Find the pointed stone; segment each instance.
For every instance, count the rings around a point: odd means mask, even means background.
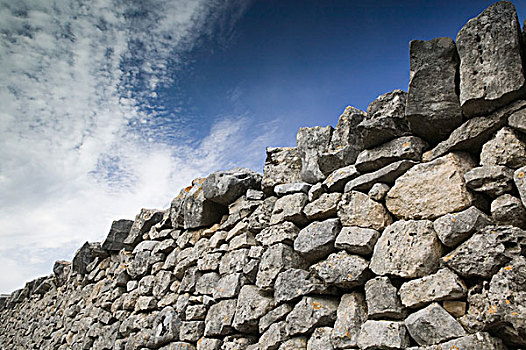
[[[296,148],[284,147],[268,147],[266,151],[266,157],[261,185],[265,194],[272,194],[276,185],[280,184],[297,182],[301,181],[301,159]]]

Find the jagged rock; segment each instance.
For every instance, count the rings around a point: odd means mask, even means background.
[[[455,247],[468,238],[476,231],[481,229],[486,226],[490,225],[492,221],[488,216],[477,208],[473,206],[460,212],[449,214],[443,216],[434,221],[433,225],[438,237],[443,244],[449,247]]]
[[[264,246],[268,246],[272,245],[276,243],[281,243],[292,244],[298,235],[300,230],[296,225],[291,222],[286,221],[276,225],[272,225],[267,227],[257,234],[255,238],[257,242]]]
[[[164,211],[153,209],[141,209],[141,211],[135,218],[128,235],[125,239],[123,243],[130,246],[134,246],[142,240],[142,236],[150,231],[151,227],[157,224],[163,219],[164,215]]]
[[[388,277],[376,277],[376,278],[368,280],[365,285],[365,294],[367,306],[367,314],[370,319],[382,319],[386,318],[393,319],[403,319],[404,315],[403,307],[397,294],[397,289],[392,284]]]
[[[260,318],[259,323],[259,332],[262,333],[272,324],[277,321],[284,319],[287,314],[292,310],[292,306],[288,304],[281,304]]]
[[[467,288],[465,284],[455,273],[448,269],[441,269],[434,274],[430,275],[403,283],[399,291],[401,301],[404,306],[412,308],[424,306],[429,302],[455,299],[459,299],[465,297],[467,292]]]
[[[193,181],[193,185],[186,193],[184,201],[184,229],[191,229],[209,226],[220,221],[223,214],[225,214],[227,210],[225,207],[209,200],[204,196],[203,185],[206,180],[201,178]]]
[[[371,349],[404,349],[408,347],[410,343],[406,328],[403,322],[389,321],[383,321],[367,320],[361,327],[358,339],[358,346],[362,349],[368,350]]]
[[[517,188],[519,192],[523,205],[526,207],[526,166],[516,170],[514,174],[514,181]]]
[[[407,97],[407,93],[401,90],[395,90],[380,96],[368,106],[366,118],[356,127],[358,132],[361,134],[364,148],[371,148],[382,144],[395,138],[407,135],[409,134],[409,126],[405,116],[405,106]]]
[[[240,249],[227,252],[221,259],[219,267],[219,272],[221,275],[230,274],[243,271],[243,267],[248,263],[249,257],[249,249],[243,248],[245,249]]]
[[[262,334],[258,342],[259,348],[261,350],[277,350],[281,343],[283,343],[286,339],[287,341],[286,323],[282,321],[283,322],[274,323]]]
[[[380,182],[382,183],[393,184],[395,180],[416,164],[418,162],[407,160],[402,160],[388,165],[374,172],[361,175],[350,181],[345,186],[344,192],[349,192],[354,190],[365,191],[371,189],[376,184]]]
[[[205,323],[204,336],[209,337],[220,336],[232,333],[232,324],[234,317],[236,309],[236,299],[230,299],[221,301],[216,304],[212,305],[209,310],[205,319]]]
[[[67,280],[71,270],[71,262],[65,261],[60,260],[55,262],[53,268],[53,273],[55,284],[59,287],[63,285],[64,285]]]
[[[294,194],[288,195],[280,198],[276,201],[274,207],[270,221],[271,226],[272,225],[280,223],[284,221],[290,221],[296,224],[300,225],[304,224],[306,220],[303,213],[303,207],[308,203],[308,198],[306,194],[302,193],[296,193]]]
[[[434,148],[423,155],[423,161],[431,161],[449,152],[463,150],[467,151],[478,152],[484,143],[498,130],[504,126],[509,116],[526,107],[526,101],[517,101],[503,108],[488,116],[475,117],[468,120],[462,124],[450,134],[448,138],[440,143]]]
[[[442,307],[435,302],[427,307],[408,316],[405,321],[405,324],[412,338],[420,345],[431,345],[435,344],[466,335],[465,331],[459,323],[446,311]]]
[[[202,184],[202,189],[205,199],[226,206],[232,203],[241,196],[249,189],[259,189],[261,185],[262,175],[246,168],[236,168],[226,171],[220,171],[210,174]]]
[[[307,194],[312,186],[313,185],[303,182],[296,182],[294,183],[289,183],[276,185],[274,188],[274,192],[279,196],[282,196],[295,193],[303,193]]]
[[[428,41],[416,40],[410,41],[410,78],[406,109],[406,117],[410,124],[411,130],[416,134],[433,143],[446,139],[450,132],[460,125],[462,121],[462,112],[457,91],[457,71],[459,64],[459,58],[455,43],[451,38],[441,37]]]
[[[181,341],[195,342],[203,336],[205,325],[204,321],[182,321],[180,328],[180,333],[179,337]]]
[[[513,188],[513,171],[505,166],[500,166],[485,166],[473,168],[464,175],[467,186],[474,191],[483,193],[493,197],[497,197],[507,192],[510,192]]]
[[[80,274],[84,274],[88,273],[87,266],[91,264],[96,258],[98,255],[106,253],[102,250],[100,242],[89,243],[91,242],[85,242],[76,252],[72,262],[72,270]]]
[[[301,334],[305,334],[310,332],[317,327],[330,325],[335,321],[338,305],[339,303],[337,299],[325,297],[313,296],[305,296],[294,307],[292,311],[286,316],[286,326],[287,332],[290,336]]]
[[[318,164],[319,168],[324,175],[328,175],[337,169],[345,167],[354,163],[358,154],[363,148],[361,135],[356,130],[357,125],[365,118],[365,112],[351,106],[348,106],[339,118],[338,123],[332,134],[328,150],[324,153],[319,154],[318,159]]]
[[[326,285],[333,285],[342,289],[350,289],[360,285],[363,285],[370,276],[368,268],[369,263],[361,257],[355,255],[351,255],[344,251],[341,251],[330,255],[325,259],[311,266],[310,269],[316,276],[323,280]]]
[[[308,220],[323,220],[331,217],[335,217],[337,213],[337,206],[340,200],[342,195],[339,193],[326,193],[321,195],[318,199],[308,204],[304,207],[303,211]]]
[[[346,183],[351,180],[357,177],[360,173],[356,169],[355,165],[350,165],[345,167],[338,169],[334,171],[323,181],[323,185],[327,188],[328,191],[333,192],[342,192]],[[310,196],[308,200],[313,201]]]
[[[128,244],[124,243],[125,239],[127,238],[134,223],[133,221],[129,220],[117,220],[113,221],[109,232],[107,237],[102,244],[102,249],[110,251],[119,251],[124,248],[128,250],[132,247]]]
[[[312,185],[308,193],[308,198],[309,202],[315,201],[317,199],[323,194],[327,192],[327,189],[325,185],[321,183],[317,183],[317,184]]]
[[[337,315],[331,335],[331,343],[338,349],[352,348],[357,346],[357,339],[362,325],[367,319],[367,307],[363,295],[357,292],[343,295],[337,309]]]
[[[494,138],[483,145],[480,157],[480,164],[488,166],[496,165],[500,165],[515,169],[520,167],[526,165],[526,143],[517,137],[516,133],[511,128],[505,127],[498,131]]]
[[[381,183],[375,183],[371,188],[368,193],[368,196],[372,199],[377,201],[381,201],[384,200],[391,187],[389,185],[379,182]]]
[[[256,243],[255,238],[253,233],[249,231],[246,231],[234,237],[229,241],[228,250],[233,250],[243,248],[249,248],[256,245]]]
[[[279,184],[297,182],[301,181],[301,173],[302,163],[297,148],[283,147],[284,148],[271,147],[266,148],[266,157],[261,185],[265,193],[269,194],[273,193],[274,187]]]
[[[427,146],[426,142],[419,138],[414,136],[405,136],[390,141],[374,148],[362,151],[358,156],[354,167],[361,173],[375,171],[389,164],[402,160],[409,160],[420,161],[422,153]]]
[[[222,343],[223,342],[219,339],[209,338],[201,338],[197,343],[197,350],[220,350]]]
[[[376,230],[372,229],[363,228],[355,226],[348,226],[342,228],[334,243],[335,248],[340,249],[345,249],[348,253],[363,255],[368,255],[372,253],[375,244],[380,236],[380,232]]]
[[[280,273],[279,273],[275,281],[274,288],[274,298],[276,303],[287,302],[308,294],[318,289],[322,289],[323,287],[321,281],[316,281],[311,277],[309,272],[301,269],[288,269]]]
[[[208,272],[198,277],[196,283],[195,288],[195,292],[202,295],[212,295],[220,279],[220,275],[215,272]]]
[[[467,116],[486,114],[524,95],[524,73],[522,52],[521,27],[514,7],[511,2],[500,1],[484,10],[478,17],[470,20],[459,32],[457,36],[457,46],[460,59],[460,100],[463,111]]]
[[[154,318],[153,325],[153,334],[152,343],[153,347],[159,347],[166,344],[170,342],[179,340],[179,334],[181,323],[181,321],[176,311],[171,306],[167,306]]]
[[[483,332],[479,332],[477,333],[468,335],[436,345],[431,346],[413,347],[407,349],[410,350],[449,350],[453,349],[472,350],[477,350],[481,349],[488,350],[507,350],[501,339],[492,337],[490,334]]]
[[[297,148],[302,162],[301,177],[302,180],[308,183],[314,184],[324,179],[325,177],[318,164],[319,155],[328,151],[333,129],[331,126],[323,127],[315,126],[317,127],[304,127],[299,129],[297,136]]]
[[[379,231],[392,223],[392,218],[382,204],[372,200],[365,194],[356,191],[352,191],[349,193],[344,194],[341,201],[338,206],[338,211],[337,213],[343,226],[357,226],[365,228],[371,228]]]
[[[524,250],[526,246],[526,232],[518,228],[511,226],[489,226],[474,234],[470,238],[444,257],[442,259],[443,263],[454,271],[462,276],[470,278],[472,277],[489,278],[498,271],[499,268],[508,262],[514,257],[521,254]]]
[[[307,350],[335,350],[331,342],[330,337],[332,332],[332,328],[328,327],[319,327],[314,330],[312,334],[307,343]]]
[[[280,272],[290,268],[301,268],[306,267],[307,263],[303,258],[290,247],[282,243],[278,243],[267,248],[262,257],[259,266],[257,274],[256,284],[258,287],[267,289],[272,287],[277,276]]]
[[[148,311],[153,309],[157,307],[157,302],[155,298],[150,296],[139,296],[135,304],[135,311]]]
[[[290,339],[281,344],[281,345],[278,350],[306,350],[307,342],[307,338],[305,337],[294,337]]]
[[[516,130],[526,133],[526,112],[525,110],[521,110],[516,112],[509,116],[508,121],[509,126],[510,126]]]
[[[492,217],[497,224],[507,225],[511,225],[522,228],[526,228],[526,209],[523,205],[520,199],[509,194],[504,194],[494,200],[491,204],[491,213]]]
[[[239,291],[243,284],[242,273],[234,273],[228,274],[222,276],[214,289],[213,294],[213,299],[218,299],[233,298],[238,295]]]
[[[307,261],[316,261],[325,257],[334,250],[334,242],[341,229],[341,225],[339,219],[329,219],[320,222],[315,221],[300,231],[294,242],[294,250],[303,256]]]
[[[188,321],[197,321],[195,320],[201,321],[205,319],[208,310],[206,306],[201,304],[196,304],[198,305],[189,305],[186,310],[185,313],[185,319]]]
[[[402,220],[394,223],[386,228],[381,236],[375,246],[370,265],[370,269],[377,275],[384,275],[388,274],[406,278],[424,277],[427,274],[434,273],[438,268],[440,257],[442,253],[442,246],[433,228],[432,222],[427,220],[419,220],[403,221]]]
[[[257,331],[259,318],[269,311],[274,307],[274,301],[271,296],[267,296],[263,290],[253,285],[246,285],[241,288],[238,298],[234,319],[232,324],[235,329],[241,332],[246,332],[248,333]]]
[[[260,231],[269,225],[273,209],[277,199],[276,197],[267,197],[263,202],[248,218],[248,229],[253,232],[258,232]]]
[[[464,174],[475,166],[470,156],[464,153],[452,153],[431,162],[416,165],[396,180],[395,184],[388,193],[386,199],[386,205],[389,211],[399,218],[406,219],[433,219],[446,214],[462,210],[473,204],[474,198],[465,185]]]

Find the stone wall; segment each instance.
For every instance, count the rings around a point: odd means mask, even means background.
[[[526,346],[526,113],[523,42],[516,11],[510,2],[498,2],[464,25],[455,42],[448,38],[410,42],[411,79],[408,92],[397,90],[381,96],[369,105],[367,113],[349,106],[340,117],[336,127],[300,128],[296,148],[268,148],[263,175],[242,168],[216,172],[182,190],[167,210],[142,210],[135,219],[114,221],[105,242],[83,244],[71,262],[56,261],[52,274],[27,283],[26,287],[0,299],[0,349],[8,349],[235,350],[301,349],[318,350],[343,349],[518,349]]]

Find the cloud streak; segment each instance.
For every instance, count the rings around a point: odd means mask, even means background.
[[[23,285],[24,281],[50,272],[53,261],[62,258],[71,259],[74,249],[86,240],[100,240],[104,238],[113,219],[130,218],[142,207],[166,207],[173,196],[192,179],[218,169],[241,165],[259,169],[264,158],[264,145],[275,143],[280,134],[273,125],[258,126],[244,114],[217,118],[205,139],[197,140],[184,128],[185,110],[167,110],[157,96],[158,90],[176,83],[174,72],[185,67],[184,54],[203,41],[212,38],[226,42],[232,37],[234,24],[250,3],[242,0],[222,1],[156,1],[78,0],[74,1],[0,0],[0,63],[0,103],[3,107],[0,116],[0,240],[1,292],[8,292]]]

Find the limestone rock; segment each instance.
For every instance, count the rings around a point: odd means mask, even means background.
[[[433,228],[432,222],[427,220],[411,221],[403,221],[402,220],[394,223],[386,228],[381,236],[375,246],[370,265],[370,269],[377,275],[384,275],[388,274],[406,278],[410,278],[421,277],[434,272],[438,269],[439,261],[442,251],[442,246]]]
[[[505,166],[485,166],[473,168],[464,175],[467,186],[474,191],[483,193],[488,195],[491,197],[497,197],[507,192],[510,192],[513,188],[513,171]]]
[[[526,112],[525,110],[521,110],[516,112],[509,116],[508,121],[509,126],[510,126],[516,130],[526,133]]]
[[[327,189],[325,185],[321,183],[317,183],[312,186],[308,193],[308,198],[309,202],[315,201],[317,199],[323,194],[327,192]]]
[[[281,304],[260,318],[259,323],[259,332],[262,333],[272,324],[285,318],[288,313],[292,310],[292,306],[288,304]]]
[[[148,232],[151,228],[153,226],[158,223],[163,219],[164,215],[164,211],[157,210],[153,209],[141,209],[141,212],[137,215],[128,235],[123,243],[131,246],[135,246],[142,238],[142,235]]]
[[[431,345],[446,341],[450,339],[460,337],[466,335],[465,331],[459,323],[446,311],[442,307],[435,302],[427,307],[408,316],[405,321],[405,324],[412,338],[420,345]]]
[[[313,296],[305,296],[294,307],[292,311],[287,315],[286,322],[287,333],[292,336],[299,334],[305,334],[310,332],[317,327],[330,325],[335,321],[338,305],[339,303],[337,299],[325,297]]]
[[[447,266],[462,276],[470,278],[472,277],[489,278],[498,271],[498,269],[509,261],[514,257],[521,254],[524,250],[526,245],[526,232],[518,228],[511,226],[489,226],[476,233],[454,250],[442,258],[442,262]]]
[[[318,164],[319,154],[326,153],[328,150],[332,135],[333,129],[331,126],[324,127],[315,126],[317,127],[306,127],[300,128],[297,135],[297,148],[302,162],[301,175],[302,180],[308,183],[314,184],[326,178],[325,177]]]
[[[312,292],[318,292],[326,289],[321,280],[315,278],[307,271],[300,269],[287,269],[279,274],[276,279],[274,287],[274,298],[276,303],[287,302],[291,301],[308,294]]]
[[[180,333],[179,337],[181,341],[195,342],[203,336],[205,325],[204,321],[181,321]]]
[[[330,339],[332,328],[328,327],[319,327],[314,330],[312,334],[307,343],[307,350],[335,350],[331,343]]]
[[[357,127],[357,131],[361,134],[364,148],[371,148],[382,144],[395,138],[407,135],[409,134],[409,126],[405,116],[405,107],[407,96],[406,92],[399,90],[395,90],[380,96],[368,106],[366,118]]]
[[[306,220],[303,213],[303,207],[308,203],[308,198],[306,194],[302,193],[297,193],[289,195],[279,198],[275,203],[270,222],[271,225],[277,224],[284,221],[290,221],[296,224],[300,225],[304,224]]]
[[[351,254],[370,255],[373,251],[374,246],[380,236],[380,232],[376,230],[354,226],[347,226],[342,228],[339,234],[336,238],[334,245],[337,249],[344,249]]]
[[[249,258],[248,253],[249,255],[249,249],[245,248],[243,249],[239,249],[227,252],[221,259],[219,267],[219,273],[222,275],[234,273],[243,271],[243,267],[248,263]]]
[[[377,277],[366,282],[365,287],[365,292],[367,307],[367,313],[370,319],[383,319],[387,318],[392,319],[403,319],[404,315],[403,307],[397,294],[397,289],[392,284],[388,277]]]
[[[377,201],[381,201],[384,200],[391,187],[388,185],[384,183],[378,182],[380,183],[375,183],[371,188],[368,193],[368,196],[372,199]]]
[[[124,248],[128,250],[132,247],[124,242],[128,236],[134,222],[130,220],[117,220],[113,221],[109,232],[107,237],[102,244],[102,248],[109,251],[119,251]]]
[[[292,183],[288,183],[276,185],[274,188],[274,192],[279,196],[282,196],[295,193],[308,193],[312,185],[309,184],[304,182],[296,182]]]
[[[202,187],[204,198],[213,202],[226,206],[232,203],[241,196],[249,189],[259,189],[261,185],[262,175],[246,168],[235,168],[227,171],[220,171],[210,174],[203,183]]]
[[[453,212],[462,210],[470,206],[474,200],[473,196],[466,187],[464,179],[464,174],[476,165],[469,156],[463,153],[452,153],[431,162],[416,165],[396,180],[395,184],[388,193],[386,199],[386,204],[389,211],[399,218],[406,219],[432,219]]]
[[[278,243],[292,244],[298,235],[300,230],[296,225],[291,222],[286,221],[276,225],[272,225],[267,227],[257,234],[255,238],[257,242],[264,246],[269,246]]]
[[[184,228],[189,229],[198,228],[211,225],[220,221],[222,215],[226,213],[226,208],[223,206],[209,200],[204,196],[203,185],[206,179],[197,179],[193,181],[193,186],[188,191],[185,196],[184,203]]]
[[[361,175],[350,181],[345,186],[344,192],[349,192],[353,190],[365,191],[371,189],[374,185],[378,183],[393,184],[397,178],[404,174],[409,169],[414,166],[418,162],[409,160],[402,160],[390,164],[374,172]]]
[[[352,348],[357,346],[357,339],[362,325],[367,319],[367,307],[363,295],[357,292],[343,295],[337,309],[337,316],[331,336],[331,343],[338,349]]]
[[[478,17],[470,20],[460,31],[457,36],[457,46],[460,59],[460,100],[463,111],[467,116],[486,114],[516,99],[524,94],[523,88],[525,83],[521,43],[522,45],[520,24],[512,2],[500,1],[484,10]]]
[[[465,297],[467,292],[467,288],[465,284],[455,273],[448,269],[441,269],[434,274],[430,275],[403,283],[399,292],[400,298],[403,305],[411,308],[424,306],[428,303],[435,301],[458,299]]]
[[[520,199],[509,194],[504,194],[494,200],[491,204],[491,211],[492,217],[497,224],[507,225],[511,225],[522,228],[526,228],[526,209],[523,205]]]
[[[358,338],[358,346],[362,349],[368,350],[379,349],[404,349],[408,347],[410,343],[406,328],[403,322],[389,321],[385,321],[367,320],[362,326]]]
[[[482,148],[480,159],[481,165],[502,165],[514,169],[526,165],[526,142],[522,141],[512,129],[507,127],[505,127],[498,131],[494,138],[487,142]]]
[[[350,165],[345,167],[335,170],[325,179],[323,183],[330,192],[342,192],[346,183],[350,180],[356,178],[359,174],[354,165]]]
[[[96,242],[95,243],[85,242],[76,252],[72,262],[72,270],[80,274],[84,274],[88,273],[87,266],[95,260],[97,256],[97,253],[101,251],[101,247],[100,243]]]
[[[274,323],[262,334],[258,342],[259,348],[261,350],[277,350],[281,343],[283,343],[286,339],[287,341],[286,323],[282,321],[283,322]]]
[[[194,350],[196,349],[195,346],[190,343],[184,342],[173,342],[159,349],[160,350]]]
[[[269,194],[273,193],[273,190],[276,185],[286,183],[291,183],[301,181],[301,159],[296,148],[285,147],[281,148],[273,147],[268,147],[266,151],[267,156],[265,162],[262,181],[261,185],[265,193]]]
[[[368,196],[360,192],[352,191],[349,193],[344,194],[341,201],[338,206],[338,216],[343,226],[356,226],[366,228],[371,228],[379,231],[392,223],[392,218],[383,205],[370,199]]]
[[[493,337],[489,334],[484,332],[477,332],[477,333],[468,335],[455,339],[439,344],[431,346],[413,347],[407,349],[410,350],[449,350],[453,349],[472,350],[477,350],[481,349],[488,350],[507,350],[501,339]]]
[[[290,268],[302,268],[307,265],[304,259],[290,247],[282,243],[278,243],[267,248],[262,257],[259,266],[257,274],[256,284],[258,287],[268,289],[272,287],[276,278],[280,272]]]
[[[222,343],[223,342],[219,339],[209,338],[201,338],[197,343],[197,350],[220,350]]]
[[[258,232],[260,231],[269,225],[273,209],[277,199],[276,197],[267,197],[259,207],[255,209],[253,213],[248,217],[248,229],[253,232]]]
[[[434,143],[447,138],[450,132],[460,125],[462,121],[462,115],[456,83],[459,59],[455,43],[451,38],[442,37],[427,41],[417,40],[410,41],[410,78],[406,109],[406,116],[414,133]]]
[[[53,275],[55,283],[58,287],[59,287],[65,284],[68,278],[71,271],[71,262],[65,261],[61,261],[61,260],[55,262],[53,268]]]
[[[246,285],[241,288],[238,299],[232,326],[237,330],[243,332],[252,332],[257,331],[259,318],[272,309],[274,305],[274,301],[271,296],[267,296],[263,290],[253,285]]]
[[[327,259],[321,261],[310,267],[311,271],[318,277],[323,280],[326,285],[333,285],[342,289],[350,289],[360,285],[363,285],[370,276],[370,273],[368,269],[368,261],[361,257],[355,255],[351,255],[344,251],[339,252],[328,255]]]
[[[337,206],[340,200],[342,195],[339,193],[326,193],[321,195],[318,199],[310,203],[305,206],[303,211],[308,220],[321,220],[336,216],[337,212]]]
[[[519,192],[523,205],[526,207],[526,166],[523,167],[518,169],[517,169],[514,174],[514,181],[517,188]]]
[[[236,300],[232,299],[227,300],[223,300],[218,303],[211,306],[208,312],[205,320],[205,324],[204,335],[207,337],[220,336],[232,333],[232,323],[236,309]]]
[[[214,299],[218,299],[233,298],[237,296],[241,287],[242,287],[243,283],[242,273],[232,273],[221,276],[212,294]]]
[[[433,225],[438,237],[444,245],[451,247],[455,247],[468,238],[476,231],[481,229],[486,226],[490,225],[492,221],[488,216],[477,208],[473,206],[462,211],[455,213],[445,215],[434,221]]]
[[[374,148],[362,151],[358,156],[355,165],[356,169],[361,173],[375,171],[391,163],[402,160],[409,160],[420,161],[422,153],[427,146],[426,142],[419,138],[414,136],[405,136],[390,141]]]
[[[278,350],[306,350],[307,344],[307,337],[303,337],[299,336],[301,337],[294,337],[282,343]]]
[[[300,231],[294,242],[294,250],[303,256],[307,260],[312,261],[316,261],[325,257],[334,250],[334,242],[341,229],[341,225],[339,219],[329,219],[320,222],[315,221]]]

